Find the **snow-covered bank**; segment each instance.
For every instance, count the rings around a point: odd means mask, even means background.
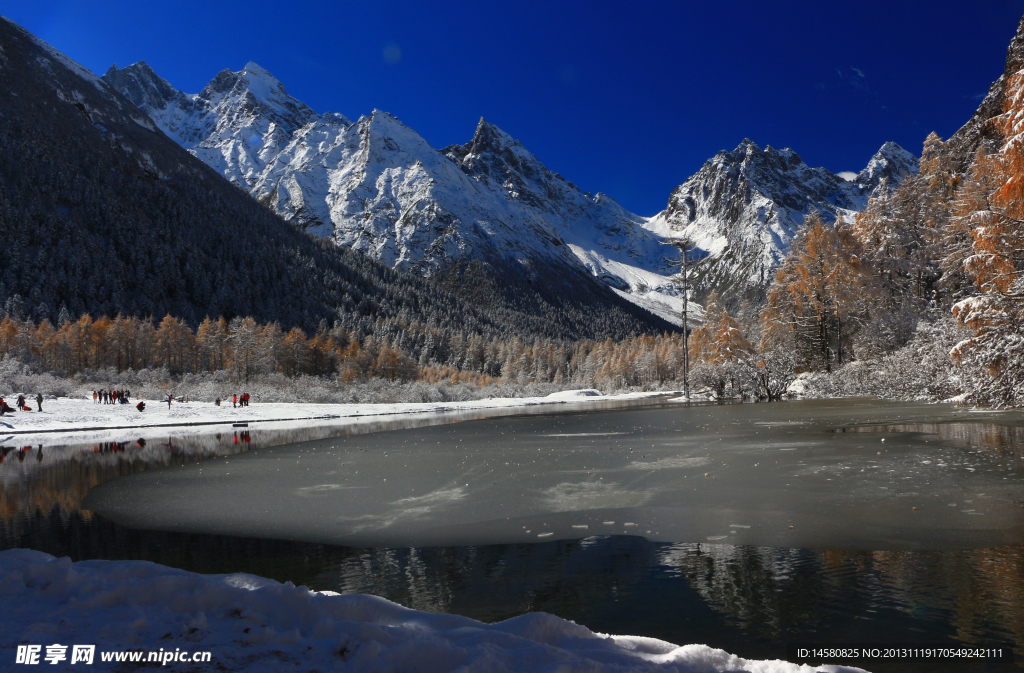
[[[14,666],[18,645],[41,645],[39,660],[48,670],[78,670],[83,664],[70,665],[72,645],[96,645],[93,665],[101,671],[125,666],[100,660],[106,652],[210,652],[210,662],[192,670],[256,671],[309,670],[384,671],[430,673],[450,671],[585,671],[592,673],[627,671],[793,673],[851,673],[862,669],[832,666],[808,667],[781,661],[751,661],[702,645],[677,646],[652,638],[598,635],[584,627],[544,613],[530,613],[491,626],[463,617],[410,610],[375,596],[320,593],[247,574],[200,575],[142,561],[87,561],[75,563],[34,551],[17,549],[0,552],[0,594],[5,608],[0,615],[0,667]],[[66,659],[53,666],[42,660],[53,643],[66,646]]]
[[[352,423],[375,417],[452,412],[499,410],[530,406],[599,403],[638,399],[666,394],[662,392],[634,393],[606,396],[595,390],[559,391],[546,397],[500,398],[455,402],[371,404],[326,404],[256,403],[243,407],[233,407],[230,400],[218,406],[207,402],[172,402],[170,406],[164,401],[146,400],[146,411],[139,412],[133,404],[98,404],[89,399],[60,398],[44,400],[43,412],[31,411],[15,412],[0,416],[0,438],[7,436],[27,436],[34,443],[43,433],[60,433],[67,439],[66,433],[92,433],[114,430],[139,431],[140,436],[146,436],[146,430],[166,435],[168,428],[182,427],[197,430],[204,426],[214,429],[240,423],[258,424],[262,428],[281,428],[287,423],[294,425]]]

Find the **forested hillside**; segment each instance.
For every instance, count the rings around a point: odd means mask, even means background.
[[[997,81],[973,118],[946,143],[934,133],[925,138],[919,173],[908,178],[892,193],[873,199],[852,224],[827,225],[812,217],[773,281],[767,305],[761,315],[762,348],[783,349],[795,355],[797,367],[809,371],[833,372],[831,393],[863,393],[940,398],[961,394],[973,402],[1001,405],[1024,404],[1024,253],[1024,34],[1023,20],[1008,52],[1005,74]]]
[[[158,320],[169,313],[195,327],[205,316],[244,317],[312,331],[339,324],[362,335],[372,334],[380,319],[394,319],[451,332],[482,335],[563,338],[614,337],[672,328],[666,323],[621,301],[601,302],[599,312],[573,302],[587,293],[567,293],[562,303],[496,293],[477,306],[427,281],[388,269],[360,255],[311,239],[225,180],[160,132],[146,115],[89,72],[6,20],[0,20],[0,87],[4,103],[0,120],[0,298],[5,315],[61,323],[84,314],[150,316]]]

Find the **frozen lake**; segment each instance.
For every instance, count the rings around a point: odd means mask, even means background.
[[[752,405],[682,406],[657,400],[608,403],[600,409],[517,409],[489,419],[481,412],[405,417],[353,426],[280,431],[254,427],[153,439],[79,444],[0,447],[0,548],[28,547],[75,559],[142,559],[204,573],[246,572],[340,593],[373,593],[414,608],[496,621],[532,611],[548,611],[599,631],[650,636],[678,643],[700,642],[755,658],[785,657],[786,642],[1012,643],[1024,655],[1024,547],[1022,536],[1024,413],[974,413],[945,405],[902,404],[865,400],[809,401]],[[989,670],[982,664],[942,668],[902,664],[871,666],[873,671]]]
[[[636,535],[653,541],[786,547],[900,551],[981,548],[1020,543],[1024,533],[1019,453],[1006,450],[1024,430],[984,422],[1007,415],[971,413],[951,406],[844,400],[684,407],[679,404],[611,411],[529,415],[326,439],[265,448],[172,469],[136,474],[98,486],[87,497],[85,507],[128,527],[294,540],[362,547],[455,546],[575,539],[599,535]]]

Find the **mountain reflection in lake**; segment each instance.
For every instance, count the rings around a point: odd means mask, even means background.
[[[620,412],[534,416],[341,438],[338,429],[306,429],[302,435],[275,435],[256,429],[200,437],[76,447],[10,448],[0,466],[0,548],[27,547],[80,559],[143,559],[204,573],[248,572],[325,590],[373,593],[413,608],[496,621],[534,610],[550,612],[603,632],[639,634],[681,643],[703,642],[752,658],[783,658],[788,642],[869,642],[1014,643],[1019,657],[1024,651],[1024,550],[1020,542],[1022,423],[1018,414],[971,414],[946,406],[847,401],[686,408],[637,408]],[[528,469],[504,477],[546,508],[536,520],[554,526],[562,515],[567,525],[561,535],[539,538],[535,527],[523,538],[454,546],[326,544],[300,527],[296,535],[238,535],[234,529],[176,523],[130,528],[82,509],[82,497],[93,485],[107,482],[112,492],[165,503],[166,491],[137,488],[152,477],[191,484],[184,492],[195,495],[195,471],[232,471],[253,457],[252,465],[314,475],[288,481],[284,496],[270,483],[258,495],[290,516],[303,511],[304,503],[339,497],[342,488],[325,488],[326,463],[304,464],[327,437],[336,462],[358,461],[368,478],[430,477],[403,443],[434,441],[422,457],[448,469],[463,461],[481,477],[487,464],[531,461]],[[743,543],[758,524],[751,502],[769,507],[765,496],[744,499],[743,491],[756,488],[769,495],[796,479],[818,504],[842,491],[839,511],[854,540],[867,538],[856,522],[873,522],[916,503],[936,504],[942,514],[931,512],[900,538],[869,531],[876,541],[913,540],[919,549],[843,551]],[[717,539],[661,540],[638,525],[643,508],[657,505],[665,522],[681,475],[700,482],[702,502],[716,514],[704,518],[725,529]],[[408,492],[392,498],[406,509],[433,511],[446,489],[433,487],[433,499]],[[890,665],[880,661],[871,671],[995,670],[979,666]],[[246,500],[227,520],[230,525],[263,515]],[[784,470],[760,472],[768,448]],[[406,458],[394,472],[383,454]],[[612,530],[602,529],[607,513],[616,511]],[[472,483],[459,472],[453,488]],[[570,528],[588,516],[589,528]]]

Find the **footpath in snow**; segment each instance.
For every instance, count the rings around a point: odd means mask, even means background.
[[[543,613],[531,613],[492,625],[459,616],[427,613],[404,608],[379,597],[316,592],[248,574],[200,575],[141,561],[86,561],[75,563],[35,551],[16,549],[0,553],[0,670],[133,670],[139,666],[127,661],[160,661],[171,670],[209,670],[262,672],[327,670],[438,673],[453,671],[500,673],[536,671],[647,672],[853,673],[862,669],[834,666],[808,666],[779,661],[751,661],[702,645],[677,646],[651,638],[595,634],[583,626]],[[35,653],[39,666],[17,666],[17,657],[30,658]],[[93,646],[91,667],[84,662],[90,651],[75,646]]]
[[[314,424],[349,423],[363,419],[385,416],[513,409],[519,407],[576,403],[620,401],[666,394],[662,392],[606,396],[595,390],[574,390],[555,393],[545,397],[517,398],[500,398],[455,402],[364,404],[258,403],[249,406],[233,408],[230,399],[219,406],[206,402],[172,402],[169,408],[166,401],[146,400],[146,409],[141,412],[136,409],[134,399],[130,405],[94,403],[91,399],[59,398],[44,400],[42,413],[37,411],[32,400],[33,411],[20,411],[0,416],[0,437],[26,435],[31,444],[40,433],[80,433],[97,431],[161,429],[165,432],[167,428],[205,426],[230,426],[237,423],[257,424],[261,427],[281,429],[285,423],[298,426]],[[16,396],[5,399],[12,405]]]

